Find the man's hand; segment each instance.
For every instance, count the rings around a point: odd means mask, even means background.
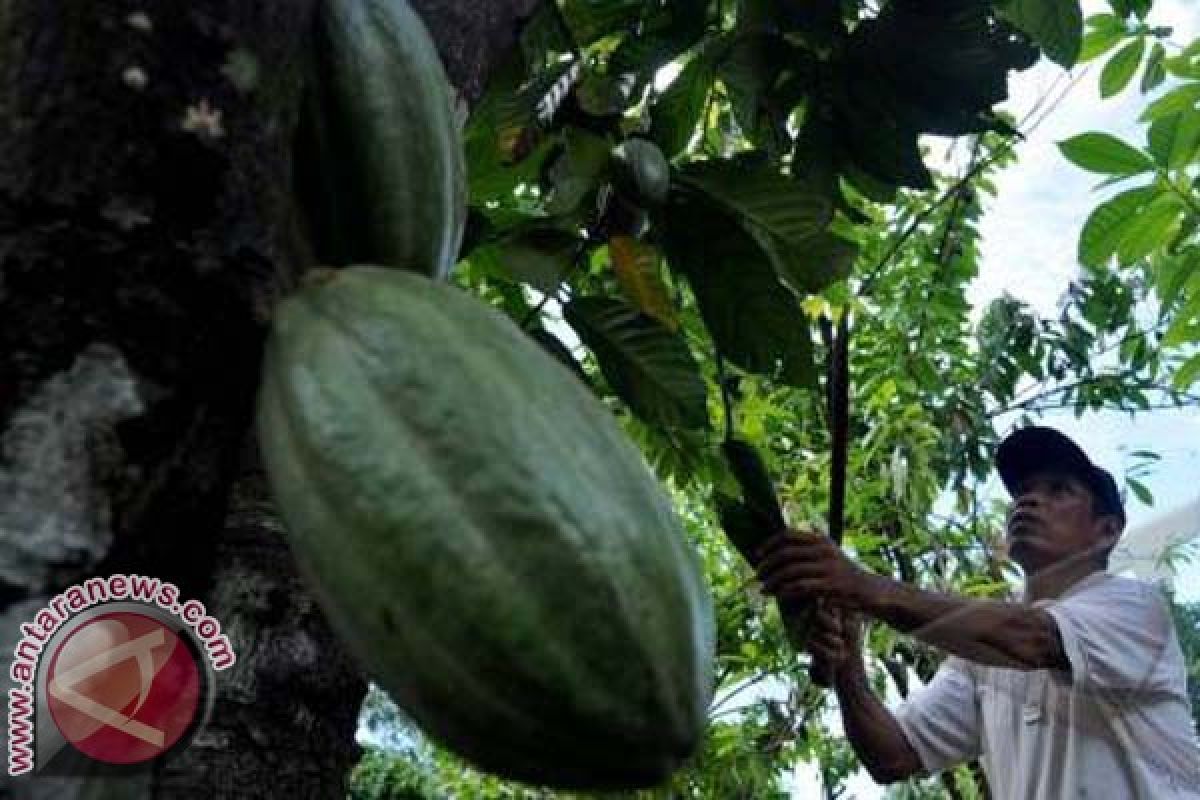
[[[822,603],[818,609],[814,622],[814,629],[809,638],[807,648],[816,659],[825,661],[828,666],[840,672],[843,667],[856,665],[855,659],[861,658],[860,623],[857,614],[838,608],[834,608]]]
[[[863,605],[871,575],[854,564],[831,539],[823,535],[810,532],[786,532],[769,538],[756,553],[756,569],[764,593],[775,596],[784,602],[806,600],[819,595],[835,606],[857,609]]]

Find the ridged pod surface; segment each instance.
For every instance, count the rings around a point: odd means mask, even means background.
[[[446,277],[457,258],[465,224],[467,195],[463,146],[452,108],[451,91],[440,58],[423,22],[405,0],[323,0],[317,20],[309,95],[303,108],[295,155],[297,190],[317,263],[340,266],[364,262],[412,270],[437,278]]]
[[[701,738],[711,695],[714,639],[712,603],[693,551],[665,493],[613,416],[571,372],[548,355],[501,312],[450,285],[400,271],[357,266],[311,279],[278,308],[267,347],[257,425],[265,463],[297,560],[333,626],[368,671],[430,736],[485,770],[529,783],[586,789],[642,787],[662,782],[695,749]]]

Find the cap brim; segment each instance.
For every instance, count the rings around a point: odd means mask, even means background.
[[[1011,496],[1015,496],[1017,487],[1022,479],[1040,470],[1058,469],[1090,480],[1094,467],[1084,452],[1066,436],[1053,429],[1035,426],[1021,429],[1008,436],[999,446],[996,456],[996,467],[1006,488]]]

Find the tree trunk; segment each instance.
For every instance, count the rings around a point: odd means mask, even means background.
[[[219,676],[212,721],[188,751],[144,778],[114,786],[120,795],[141,797],[342,796],[345,773],[358,754],[352,735],[365,684],[339,648],[294,572],[254,454],[252,421],[261,347],[273,305],[305,268],[291,203],[291,145],[314,14],[323,0],[212,0],[183,3],[158,0],[9,0],[0,4],[0,258],[0,639],[11,653],[21,623],[55,593],[95,575],[137,573],[175,582],[185,597],[202,599],[230,637],[239,661]],[[489,67],[506,49],[535,0],[418,2],[467,101],[478,98]],[[7,781],[13,795],[65,797],[82,793],[70,782],[20,778]]]

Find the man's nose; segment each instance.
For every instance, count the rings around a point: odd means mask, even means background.
[[[1010,515],[1024,509],[1037,509],[1041,502],[1041,495],[1034,490],[1030,490],[1016,498],[1011,508]]]

